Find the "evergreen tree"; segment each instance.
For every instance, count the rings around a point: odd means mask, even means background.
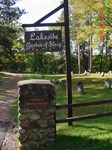
[[[24,10],[20,10],[19,8],[14,6],[18,0],[1,0],[0,3],[0,14],[1,12],[0,19],[0,47],[3,49],[7,50],[11,50],[12,47],[15,39],[16,39],[18,33],[18,29],[16,27],[17,21],[21,16],[24,12]]]
[[[25,11],[20,9],[21,8],[15,7],[15,4],[19,1],[17,0],[1,0],[0,3],[0,15],[1,13],[0,18],[0,52],[1,58],[0,56],[0,61],[3,63],[4,60],[9,60],[6,62],[5,63],[9,64],[10,67],[11,60],[13,56],[13,54],[12,49],[14,44],[18,37],[20,31],[19,28],[21,28],[17,25],[18,23],[18,19],[23,15],[21,14],[25,13]]]

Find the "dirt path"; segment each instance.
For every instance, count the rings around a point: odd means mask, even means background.
[[[23,80],[23,78],[22,74],[10,74],[12,75],[10,79],[8,79],[5,83],[0,86],[0,94],[2,94],[2,96],[0,96],[0,150],[17,150],[17,148],[15,142],[16,137],[14,133],[12,133],[11,129],[14,125],[13,126],[14,122],[12,115],[11,117],[11,112],[12,104],[14,100],[18,95],[18,91],[17,82],[21,80]]]

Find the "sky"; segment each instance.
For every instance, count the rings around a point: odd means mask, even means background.
[[[16,4],[19,8],[24,9],[25,9],[25,10],[27,13],[23,15],[22,16],[19,21],[20,22],[23,24],[28,24],[32,23],[31,24],[35,23],[35,22],[43,17],[54,9],[60,5],[60,1],[63,1],[61,0],[22,0]],[[56,22],[56,18],[57,20],[60,15],[61,11],[61,10],[59,11],[50,17],[47,20],[43,21],[49,23],[53,22]]]

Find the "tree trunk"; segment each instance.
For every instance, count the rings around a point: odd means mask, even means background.
[[[93,56],[92,42],[92,35],[90,33],[89,44],[89,49],[88,62],[88,71],[92,72],[93,64],[92,56]]]
[[[81,65],[80,56],[81,58],[80,51],[80,43],[78,43],[78,74],[82,73],[81,72]]]
[[[105,72],[108,72],[108,67],[107,56],[108,58],[107,53],[107,48],[105,46]]]

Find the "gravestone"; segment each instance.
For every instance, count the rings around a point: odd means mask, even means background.
[[[53,85],[50,81],[46,80],[38,80],[32,79],[34,80],[26,80],[20,81],[18,82],[19,92],[19,113],[18,117],[19,123],[19,134],[20,150],[38,150],[45,149],[46,146],[54,143],[56,130],[55,117],[55,89]]]
[[[104,88],[107,89],[111,89],[111,80],[108,78],[106,78],[104,82]]]
[[[82,94],[84,92],[84,88],[83,83],[82,81],[78,81],[76,87],[77,92],[80,94]]]

